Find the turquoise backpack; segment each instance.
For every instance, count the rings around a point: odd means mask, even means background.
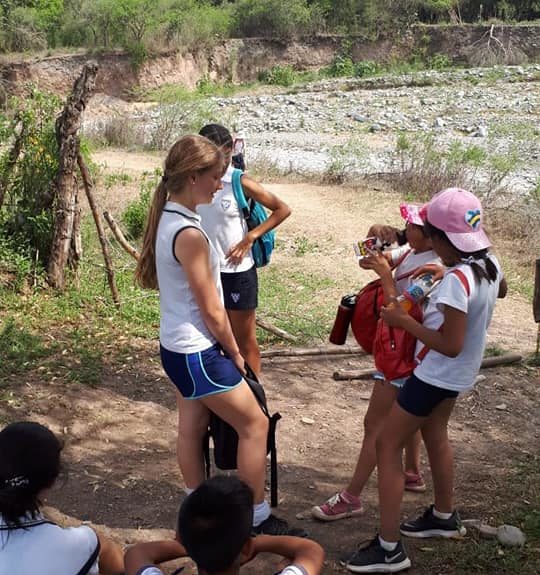
[[[251,198],[246,199],[241,183],[242,170],[234,169],[232,175],[232,187],[234,196],[239,208],[242,212],[249,230],[253,229],[266,220],[268,216],[263,206]],[[268,264],[274,247],[275,239],[275,234],[273,230],[270,230],[257,239],[252,246],[252,254],[256,267],[262,267]]]

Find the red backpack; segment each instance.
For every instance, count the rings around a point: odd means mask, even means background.
[[[351,321],[351,328],[357,342],[367,353],[372,354],[374,341],[381,308],[384,304],[384,294],[380,278],[370,282],[359,291],[356,297],[356,301]],[[409,250],[400,257],[396,263],[396,267],[402,263],[405,258],[411,251]],[[395,281],[408,277],[413,274],[415,270],[400,276]]]
[[[376,368],[383,373],[385,380],[390,381],[410,376],[419,362],[423,360],[430,349],[425,345],[415,358],[416,339],[413,335],[401,328],[388,326],[383,320],[379,319],[376,330],[375,339],[373,345],[373,352]],[[467,278],[460,269],[450,271],[459,278],[468,296],[470,295],[470,288]],[[423,313],[421,307],[417,303],[408,313],[418,322],[423,322]]]

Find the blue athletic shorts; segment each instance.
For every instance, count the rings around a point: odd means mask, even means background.
[[[172,352],[160,346],[161,361],[165,372],[185,399],[195,399],[228,391],[242,384],[243,378],[231,359],[226,357],[222,354],[219,344],[215,345],[203,351],[187,354]]]
[[[419,417],[427,417],[439,403],[446,399],[456,398],[459,392],[434,386],[419,379],[413,374],[407,380],[404,385],[399,391],[397,398],[397,402],[404,410],[413,415]]]
[[[221,273],[221,279],[224,297],[224,307],[229,310],[249,310],[256,309],[258,304],[258,279],[256,267],[254,266],[248,270],[242,272],[226,273]]]

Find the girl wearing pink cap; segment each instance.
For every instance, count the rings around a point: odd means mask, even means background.
[[[311,511],[313,517],[322,521],[333,521],[362,514],[363,510],[360,496],[376,465],[376,456],[375,441],[396,398],[400,388],[404,385],[406,377],[388,382],[381,373],[373,388],[368,407],[364,420],[364,435],[360,452],[353,475],[346,488],[335,494],[322,504],[313,507]],[[423,221],[420,216],[421,206],[403,203],[400,207],[401,214],[406,222],[406,237],[409,245],[383,253],[377,252],[360,260],[361,268],[374,270],[381,279],[386,303],[389,303],[410,286],[417,271],[429,264],[442,264],[432,247],[431,241],[426,235]],[[420,451],[421,437],[418,433],[411,435],[405,447],[405,488],[410,491],[423,492],[426,488],[420,470]]]
[[[382,309],[381,316],[390,325],[405,329],[418,338],[417,356],[421,362],[400,391],[377,439],[377,456],[379,499],[381,522],[380,534],[350,557],[347,563],[348,570],[359,573],[396,572],[409,568],[411,564],[400,540],[400,534],[416,538],[437,537],[455,537],[466,533],[453,504],[453,456],[447,433],[447,424],[458,395],[473,386],[482,360],[486,339],[486,332],[492,316],[496,298],[505,296],[507,288],[498,260],[487,250],[491,244],[482,227],[482,210],[480,202],[472,193],[456,188],[441,191],[433,197],[422,214],[426,220],[425,228],[432,241],[433,248],[447,268],[442,280],[431,294],[422,325],[394,304]],[[403,444],[420,429],[427,449],[433,479],[435,502],[419,518],[400,524],[400,508],[404,487],[401,459]]]

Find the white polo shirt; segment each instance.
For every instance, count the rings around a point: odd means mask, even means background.
[[[96,533],[88,526],[64,528],[49,522],[39,513],[36,518],[23,518],[21,527],[9,528],[0,514],[0,575],[77,575],[98,547],[98,539]],[[99,575],[97,557],[88,571],[88,575]]]
[[[254,261],[249,249],[242,261],[236,265],[230,263],[227,259],[227,255],[230,249],[241,241],[248,233],[247,225],[243,214],[239,208],[235,198],[232,186],[232,180],[233,166],[230,164],[222,179],[222,189],[215,194],[212,203],[197,206],[197,211],[201,217],[201,224],[219,254],[221,273],[233,273],[247,271],[253,267]]]

